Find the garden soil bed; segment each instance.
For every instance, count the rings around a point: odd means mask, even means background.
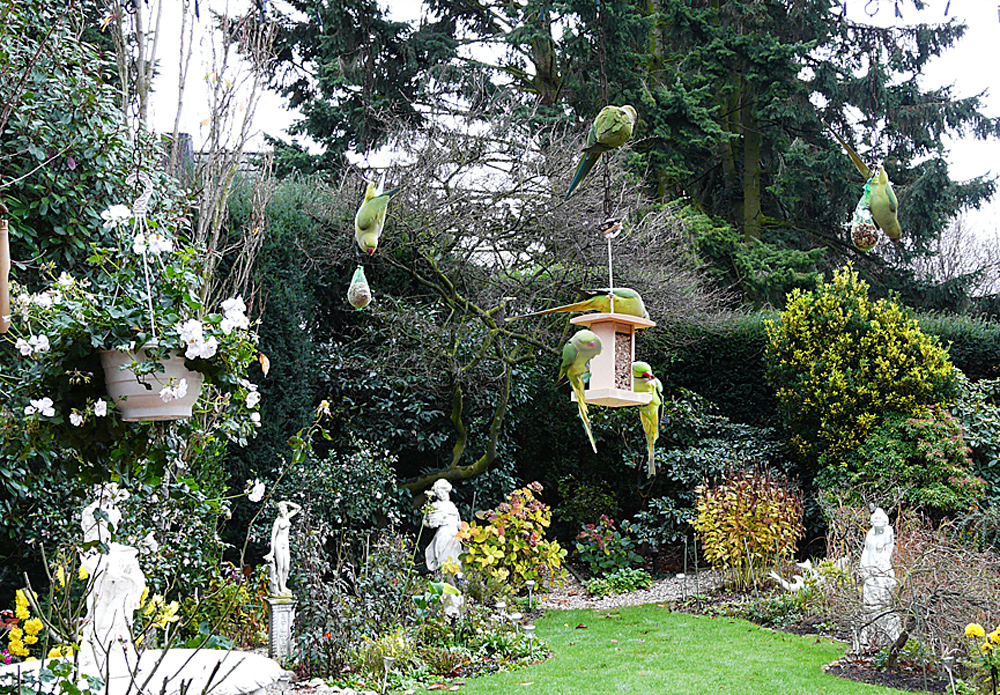
[[[844,678],[865,683],[915,692],[942,694],[950,693],[948,679],[936,673],[928,673],[924,675],[917,671],[891,673],[886,671],[870,669],[864,661],[846,657],[828,665],[826,669],[828,673]]]

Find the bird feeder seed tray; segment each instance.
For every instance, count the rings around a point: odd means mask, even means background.
[[[591,360],[588,388],[584,392],[584,398],[587,404],[617,407],[645,405],[650,402],[653,394],[633,392],[632,363],[635,359],[635,330],[656,326],[653,321],[635,316],[615,313],[588,313],[570,319],[572,324],[583,326],[595,333],[601,341],[602,351]],[[571,400],[577,400],[574,393]]]

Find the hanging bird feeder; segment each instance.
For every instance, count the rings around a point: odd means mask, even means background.
[[[648,404],[653,396],[649,393],[638,393],[633,391],[632,363],[635,359],[635,330],[654,327],[656,322],[636,316],[614,313],[614,295],[610,294],[610,313],[588,313],[572,318],[570,323],[586,327],[599,337],[603,350],[590,361],[590,380],[583,396],[586,403],[611,407],[637,406]],[[609,288],[614,289],[611,242],[621,231],[621,220],[609,219],[602,230],[608,242]],[[574,393],[571,400],[577,400]]]

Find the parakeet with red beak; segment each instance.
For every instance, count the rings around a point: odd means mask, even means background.
[[[648,467],[647,476],[652,477],[656,474],[655,453],[655,444],[658,438],[658,430],[661,408],[663,404],[663,383],[653,375],[650,365],[646,362],[638,361],[632,363],[633,381],[633,391],[640,393],[651,393],[652,397],[649,403],[639,407],[640,419],[646,436],[648,456]]]
[[[565,375],[569,380],[577,399],[580,416],[589,440],[595,453],[597,452],[595,441],[592,434],[587,407],[584,397],[584,386],[583,377],[588,371],[588,362],[602,351],[602,346],[599,337],[591,331],[585,329],[577,332],[571,338],[563,347],[561,364],[557,384]]]

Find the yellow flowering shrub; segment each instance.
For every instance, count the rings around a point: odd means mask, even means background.
[[[970,639],[970,652],[974,663],[978,662],[978,664],[986,674],[985,680],[992,683],[995,687],[1000,669],[1000,625],[993,631],[987,634],[982,626],[977,623],[971,623],[965,627],[965,636]]]
[[[17,590],[15,596],[15,604],[14,619],[5,622],[4,626],[7,630],[7,651],[11,656],[26,659],[31,659],[30,646],[38,643],[40,634],[44,629],[44,624],[38,617],[32,618],[30,612],[30,602],[24,590]]]
[[[767,376],[793,430],[793,443],[803,456],[826,465],[841,465],[848,453],[858,447],[888,411],[914,415],[920,406],[945,402],[956,386],[956,374],[945,349],[921,331],[916,320],[898,303],[884,299],[874,302],[869,299],[868,288],[850,264],[835,273],[831,283],[822,283],[812,292],[792,291],[778,322],[767,321],[768,344],[766,348]]]

